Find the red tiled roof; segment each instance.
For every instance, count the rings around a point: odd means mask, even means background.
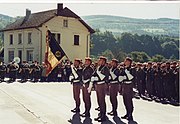
[[[57,16],[57,9],[52,10],[46,11],[45,11],[31,14],[27,20],[25,22],[24,19],[26,17],[23,17],[17,20],[13,23],[7,26],[3,29],[0,31],[6,31],[22,29],[33,28],[42,26],[42,24],[43,24],[56,16]],[[66,6],[61,12],[59,16],[70,17],[71,17],[79,19],[80,22],[88,29],[90,33],[94,33],[95,31],[87,24],[77,15],[69,9]]]

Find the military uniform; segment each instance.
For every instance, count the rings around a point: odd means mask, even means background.
[[[127,65],[126,65],[124,69],[123,70],[123,71],[119,77],[119,81],[122,82],[122,90],[123,100],[126,110],[126,115],[121,118],[124,119],[133,120],[133,116],[132,115],[134,106],[133,108],[133,100],[132,102],[133,94],[133,83],[132,81],[134,77],[132,73],[131,66],[131,64]],[[133,63],[132,62],[131,58],[127,57],[125,60],[125,64],[129,62],[129,63]]]
[[[7,69],[6,65],[4,63],[0,65],[0,82],[3,82],[4,80]]]
[[[22,65],[21,70],[22,68],[21,72],[22,70],[21,76],[22,74],[22,82],[27,81],[29,74],[29,64],[26,62],[25,61]]]
[[[146,79],[146,87],[147,93],[150,98],[152,98],[153,93],[154,81],[154,72],[153,68],[149,67],[151,68],[147,68]]]
[[[83,68],[79,67],[79,65],[76,67],[72,65],[71,64],[71,68],[72,72],[69,78],[69,79],[71,82],[73,86],[73,97],[75,101],[76,107],[72,110],[70,111],[73,112],[80,112],[80,95],[81,83],[82,73],[82,69]],[[80,61],[79,59],[75,59],[75,61],[77,61],[80,65]]]
[[[9,71],[7,72],[9,72],[9,76],[10,80],[9,79],[10,83],[12,80],[12,82],[16,80],[16,74],[18,67],[13,61],[12,63],[8,64],[7,67]]]
[[[154,80],[155,92],[157,93],[155,93],[157,97],[162,98],[162,86],[163,88],[162,79],[162,75],[161,70],[158,66],[155,70],[154,68]]]
[[[142,67],[138,67],[136,70],[136,77],[137,87],[138,93],[140,97],[143,95],[144,95],[144,91],[143,87],[144,83],[143,85],[144,81],[143,78],[144,80],[144,73],[143,69],[140,68]]]
[[[80,116],[86,117],[90,117],[91,102],[91,98],[90,97],[91,93],[89,91],[88,93],[88,88],[90,83],[91,77],[93,73],[93,70],[91,66],[89,65],[85,67],[84,68],[82,72],[82,81],[83,85],[82,90],[83,99],[85,106],[85,112]]]
[[[110,70],[109,83],[109,85],[110,101],[112,105],[112,111],[107,114],[114,116],[117,116],[117,108],[118,104],[117,97],[119,89],[119,83],[118,78],[120,74],[120,71],[117,67],[116,65],[114,68],[113,66]],[[115,59],[111,60],[114,61],[117,65],[118,61]]]
[[[109,70],[107,66],[104,65],[106,64],[102,65],[101,65],[97,67],[96,71],[93,75],[91,81],[93,78],[93,82],[97,83],[95,85],[95,86],[97,98],[97,101],[100,108],[100,113],[98,117],[93,120],[98,121],[105,121],[106,119],[106,104],[105,100],[106,90],[106,82],[108,82],[109,76]],[[104,60],[106,63],[106,58],[104,57],[100,57],[100,60]]]

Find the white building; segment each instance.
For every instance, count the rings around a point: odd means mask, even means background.
[[[46,39],[46,35],[47,27],[54,35],[57,41],[70,59],[72,60],[75,58],[79,58],[84,59],[85,57],[90,55],[90,35],[95,32],[94,31],[91,27],[86,24],[81,18],[69,9],[67,7],[63,8],[63,4],[58,4],[58,5],[57,9],[46,11],[31,14],[31,10],[26,10],[26,16],[19,19],[2,30],[0,30],[4,32],[4,62],[7,63],[13,60],[14,57],[19,57],[23,62],[23,60],[30,61],[35,61],[35,60],[40,62],[44,61],[45,53]]]

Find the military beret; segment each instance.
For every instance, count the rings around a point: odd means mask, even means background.
[[[148,64],[152,65],[152,62],[148,62]]]
[[[77,58],[75,58],[74,61],[76,61],[80,63],[81,63],[81,59]]]
[[[86,57],[85,60],[88,60],[92,62],[92,59],[90,57]]]
[[[116,59],[113,59],[111,60],[115,62],[118,63],[118,60]]]
[[[131,62],[132,62],[132,59],[130,57],[126,57],[125,61],[126,60],[127,60]]]
[[[107,59],[107,58],[103,56],[100,56],[99,59],[103,59],[106,63]]]

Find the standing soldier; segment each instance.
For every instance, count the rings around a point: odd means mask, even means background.
[[[107,59],[105,57],[101,56],[99,59],[98,64],[98,66],[96,70],[91,79],[91,80],[94,84],[96,82],[95,88],[96,90],[97,100],[100,110],[100,114],[98,114],[98,117],[93,120],[97,121],[101,122],[106,121],[106,105],[105,101],[106,89],[106,82],[108,82],[109,76],[109,71],[108,67],[105,66]],[[92,83],[91,83],[88,89],[89,89],[89,93],[92,87]]]
[[[132,74],[131,66],[132,60],[131,58],[127,57],[126,58],[124,62],[125,68],[123,69],[123,73],[122,73],[120,77],[119,75],[119,81],[122,82],[122,90],[123,100],[126,110],[126,115],[122,117],[122,119],[126,119],[130,121],[134,120],[133,119],[132,112],[133,114],[133,100],[132,102],[133,94],[133,85],[132,81],[134,77]]]
[[[150,62],[149,61],[147,67],[146,80],[146,86],[148,97],[152,99],[153,92],[154,78],[154,71],[152,67],[152,63]]]
[[[0,82],[3,82],[4,80],[7,69],[5,64],[3,63],[5,62],[1,62],[0,67]]]
[[[22,65],[19,73],[23,74],[22,75],[22,79],[21,82],[26,82],[28,78],[29,72],[29,63],[28,65],[27,61],[23,61],[23,64]]]
[[[18,69],[18,65],[14,62],[10,62],[12,63],[8,64],[7,68],[8,67],[9,78],[10,78],[9,82],[14,82],[16,79],[16,73]]]
[[[82,80],[83,86],[82,90],[83,100],[85,104],[85,112],[82,114],[80,115],[83,117],[90,117],[91,100],[90,96],[92,94],[88,92],[88,89],[89,85],[93,72],[93,70],[91,66],[92,61],[91,58],[87,57],[86,59],[85,57],[85,66],[82,72]]]
[[[109,115],[113,116],[117,116],[117,108],[118,104],[117,97],[119,89],[119,83],[118,79],[120,72],[121,71],[117,68],[118,64],[118,60],[116,59],[112,59],[111,64],[110,62],[111,66],[110,71],[109,81],[110,85],[109,89],[110,95],[110,101],[112,105],[112,111],[108,113]]]
[[[154,81],[155,91],[156,93],[155,94],[157,95],[157,99],[158,97],[161,101],[162,94],[161,96],[162,92],[161,91],[163,90],[161,90],[163,86],[162,83],[162,78],[161,67],[160,69],[161,64],[159,63],[156,64],[158,65],[154,65]]]
[[[138,94],[141,98],[143,94],[144,96],[143,85],[144,81],[143,83],[144,76],[144,72],[142,68],[141,69],[142,64],[140,63],[137,64],[136,73],[136,78],[137,86]]]
[[[80,94],[81,84],[82,72],[82,68],[80,68],[80,59],[75,59],[74,61],[74,65],[75,66],[71,65],[71,70],[72,72],[69,78],[70,82],[71,81],[73,85],[73,96],[75,101],[76,107],[70,111],[76,113],[80,112]]]

